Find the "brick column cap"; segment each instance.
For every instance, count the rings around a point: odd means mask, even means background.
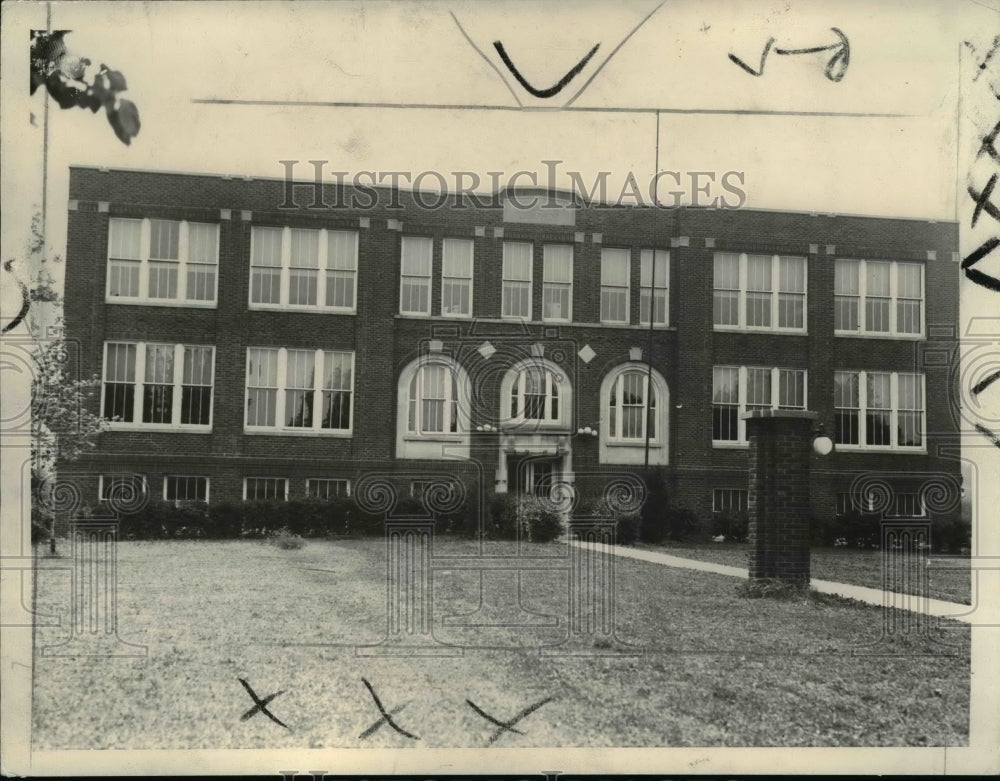
[[[755,410],[743,413],[739,416],[741,420],[762,419],[766,418],[773,419],[791,419],[818,420],[819,416],[818,412],[798,410],[766,409],[768,410]]]

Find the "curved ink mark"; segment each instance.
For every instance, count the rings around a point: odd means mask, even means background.
[[[1000,370],[998,370],[991,374],[971,388],[971,393],[974,395],[978,395],[994,382],[1000,379]]]
[[[1000,245],[1000,239],[993,237],[988,239],[962,261],[960,266],[968,279],[994,292],[1000,292],[1000,280],[986,273],[971,267],[988,255]]]
[[[20,280],[15,277],[14,280],[21,291],[22,299],[22,304],[19,312],[11,322],[4,326],[0,333],[6,333],[14,329],[25,319],[30,307],[30,295],[27,286]],[[13,260],[11,259],[3,263],[3,269],[13,276],[12,267]]]
[[[763,72],[766,58],[775,41],[774,37],[770,37],[765,45],[760,60],[759,70],[755,71],[738,57],[731,53],[728,54],[729,59],[748,73],[754,76],[761,76]]]
[[[559,93],[586,65],[599,48],[601,43],[596,44],[570,71],[565,74],[561,80],[551,87],[543,89],[538,89],[529,84],[516,68],[506,52],[501,41],[495,41],[493,45],[503,62],[523,88],[534,96],[540,98],[549,98]]]

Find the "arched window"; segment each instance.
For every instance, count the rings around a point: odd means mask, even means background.
[[[538,357],[512,367],[505,376],[501,388],[501,418],[504,422],[516,424],[567,425],[569,420],[570,388],[565,373],[555,365]]]
[[[458,386],[455,372],[448,366],[438,363],[429,363],[420,367],[414,372],[409,384],[408,401],[407,432],[413,434],[431,434],[454,433],[459,432],[458,399]]]
[[[600,443],[599,458],[601,463],[636,464],[645,463],[663,465],[668,463],[669,390],[662,375],[641,362],[636,361],[616,367],[606,375],[601,385]]]
[[[618,374],[612,384],[608,397],[608,438],[613,441],[644,441],[647,436],[647,424],[649,438],[656,438],[656,418],[657,396],[655,386],[651,388],[648,375],[640,370],[628,370]]]

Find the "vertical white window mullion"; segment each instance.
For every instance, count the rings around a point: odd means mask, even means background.
[[[151,233],[151,222],[149,218],[143,218],[141,221],[140,234],[140,247],[139,286],[138,297],[145,299],[149,297],[149,265]]]
[[[740,253],[738,273],[739,275],[739,287],[738,302],[739,308],[737,325],[740,327],[746,327],[746,302],[748,282],[748,257],[747,253]]]
[[[325,371],[324,360],[324,353],[322,349],[315,350],[314,364],[314,368],[312,410],[313,415],[312,425],[312,429],[317,431],[321,430],[322,408],[322,388]]]
[[[741,418],[746,409],[747,383],[748,371],[746,366],[740,366],[738,369],[738,386],[737,390],[738,400],[738,441],[742,442],[746,442],[746,421]]]
[[[890,446],[894,448],[898,447],[898,417],[900,405],[899,402],[899,391],[898,374],[895,372],[890,372]]]
[[[867,276],[866,261],[860,260],[858,263],[858,283],[859,305],[858,320],[860,333],[864,333],[868,331],[868,326],[866,317],[867,305],[866,301],[867,297]]]
[[[281,261],[279,279],[279,305],[288,305],[290,291],[290,268],[291,246],[291,228],[287,226],[282,227],[281,250]]]
[[[889,334],[897,334],[896,325],[898,286],[898,276],[900,272],[900,268],[898,263],[894,261],[890,265],[890,269],[889,280],[890,284],[889,295],[890,300],[889,323]]]
[[[276,379],[277,389],[275,403],[275,426],[280,429],[284,428],[285,414],[285,391],[287,383],[287,352],[286,348],[279,348],[277,356]]]
[[[187,283],[187,272],[189,253],[189,222],[185,220],[180,221],[178,236],[178,267],[177,300],[182,302],[187,300],[186,281]]]
[[[105,341],[103,347],[103,353],[101,381],[100,398],[100,411],[102,418],[104,413],[106,400],[106,388],[108,381],[108,361],[107,357],[108,351],[108,342]]]
[[[779,312],[780,266],[779,256],[775,254],[771,256],[770,270],[771,272],[771,290],[770,294],[771,316],[770,324],[772,329],[779,329]],[[772,380],[772,386],[774,385]]]
[[[318,264],[319,268],[317,276],[317,307],[322,308],[327,306],[326,299],[328,268],[328,245],[329,237],[327,229],[321,229],[318,241]]]
[[[181,419],[182,395],[182,389],[184,362],[184,354],[185,350],[184,345],[178,344],[174,344],[174,350],[172,388],[172,396],[171,423],[176,425],[180,423]]]
[[[519,373],[517,382],[518,384],[517,411],[519,420],[524,419],[525,411],[525,398],[527,369],[524,369]]]
[[[859,429],[858,444],[863,447],[867,444],[867,374],[864,370],[857,373],[858,379]]]
[[[142,424],[142,412],[144,392],[146,346],[145,342],[136,342],[134,375],[135,381],[135,390],[133,402],[133,422],[137,424]]]

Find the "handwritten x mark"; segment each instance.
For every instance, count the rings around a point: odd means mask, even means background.
[[[376,706],[381,713],[381,717],[367,729],[359,735],[359,739],[366,739],[376,732],[383,724],[387,724],[397,732],[413,740],[419,740],[419,737],[403,729],[394,722],[392,717],[397,714],[406,707],[407,702],[397,707],[391,711],[386,710],[375,692],[372,686],[367,679],[362,678],[362,681],[368,690],[372,697]]]
[[[506,722],[495,718],[478,707],[475,703],[466,698],[466,703],[480,715],[500,728],[490,737],[489,746],[494,743],[506,732],[512,732],[521,735],[526,734],[514,728],[514,725],[541,707],[554,699],[553,697],[548,697],[526,708],[520,712],[513,718]]]
[[[275,716],[267,709],[267,705],[277,697],[287,690],[282,690],[263,698],[259,698],[247,682],[243,678],[238,679],[253,700],[255,705],[240,717],[240,721],[247,721],[259,712],[264,714],[273,721],[283,727],[290,730],[288,726]]]

